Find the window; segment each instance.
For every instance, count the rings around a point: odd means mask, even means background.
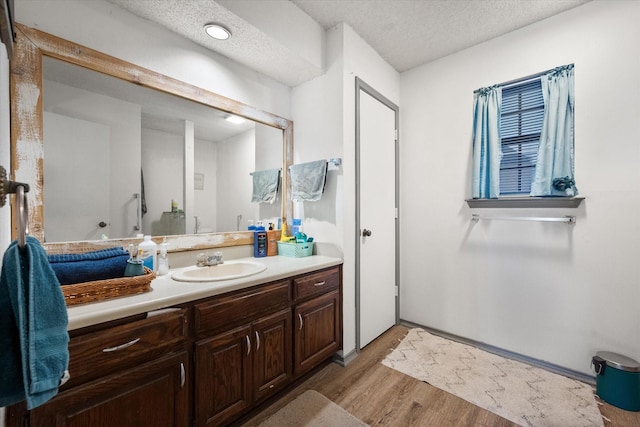
[[[502,156],[500,167],[500,195],[510,195],[529,194],[535,175],[535,169],[544,114],[544,103],[540,78],[510,85],[502,88],[502,101],[500,117],[500,132]]]
[[[544,197],[573,198],[578,194],[574,177],[574,64],[568,64],[531,76],[501,84],[477,89],[474,93],[474,104],[472,138],[471,196],[473,200],[524,199],[525,194],[531,196],[530,201]]]

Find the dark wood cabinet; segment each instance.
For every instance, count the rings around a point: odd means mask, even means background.
[[[291,381],[292,371],[292,348],[291,309],[286,309],[267,317],[262,318],[253,324],[254,353],[253,360],[253,383],[254,401],[259,402],[281,389]]]
[[[291,381],[292,371],[292,356],[291,309],[287,308],[273,314],[261,317],[251,322],[233,329],[199,341],[195,345],[195,414],[197,426],[214,425],[221,425],[238,417],[254,404],[277,392]],[[240,304],[244,298],[238,298],[235,312],[247,309]],[[232,303],[226,297],[226,303]]]
[[[295,339],[295,355],[294,374],[299,375],[305,373],[333,354],[341,348],[341,327],[339,313],[339,292],[335,290],[295,306],[294,316],[296,320]]]
[[[84,427],[228,425],[330,357],[342,347],[341,265],[231,292],[185,304],[150,317],[143,313],[129,318],[73,331],[69,347],[71,379],[52,400],[28,413],[22,404],[7,408],[6,427],[29,426]]]
[[[190,424],[187,374],[188,370],[188,356],[186,352],[169,355],[79,386],[59,394],[46,404],[32,410],[29,417],[29,425],[35,427],[76,427],[168,426],[186,427]]]
[[[244,326],[195,343],[195,426],[216,425],[221,425],[226,421],[230,420],[242,413],[249,408],[252,402],[251,370],[252,366],[250,355],[251,345],[248,338],[251,332],[251,326]]]

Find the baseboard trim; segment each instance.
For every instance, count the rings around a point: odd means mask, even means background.
[[[354,349],[346,355],[343,355],[343,352],[340,352],[333,355],[332,360],[334,362],[342,366],[343,367],[345,367],[358,357],[358,352]]]
[[[423,325],[401,319],[399,324],[412,328],[421,328],[435,335],[454,341],[473,346],[494,354],[534,366],[541,368],[554,373],[592,385],[596,384],[595,376],[591,376],[587,374],[527,356],[497,347],[484,343],[463,337]]]

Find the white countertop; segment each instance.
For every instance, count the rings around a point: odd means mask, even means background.
[[[342,264],[342,259],[333,257],[315,255],[301,258],[278,256],[259,258],[243,258],[247,260],[263,263],[267,268],[263,272],[243,278],[212,282],[197,283],[176,281],[171,278],[171,273],[182,269],[171,270],[168,275],[159,276],[150,283],[152,290],[145,293],[68,307],[68,313],[69,321],[68,330],[72,330],[138,314],[152,311],[212,296],[317,270]]]

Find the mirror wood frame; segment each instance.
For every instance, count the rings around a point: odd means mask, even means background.
[[[288,167],[293,163],[293,122],[284,118],[122,60],[47,33],[16,23],[16,38],[13,57],[10,63],[11,143],[12,179],[29,184],[31,190],[27,193],[29,208],[29,234],[42,242],[44,238],[43,113],[42,86],[42,56],[47,56],[67,62],[139,85],[190,100],[238,116],[283,130],[282,217],[284,222],[292,211],[292,202],[287,198],[289,184]],[[167,237],[172,251],[246,245],[253,243],[253,232],[219,232],[205,234],[174,236]],[[106,245],[117,246],[141,240],[132,238],[99,241],[44,243],[47,252],[81,252]],[[12,220],[12,237],[16,239],[18,227],[17,217],[14,213]],[[164,236],[154,236],[154,240],[160,241]]]

